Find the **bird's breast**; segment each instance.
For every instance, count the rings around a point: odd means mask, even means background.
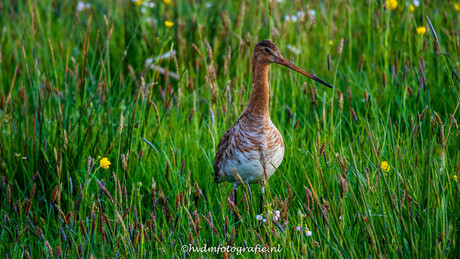
[[[284,143],[281,134],[273,124],[270,119],[262,122],[258,121],[247,121],[241,120],[234,126],[232,136],[230,136],[230,142],[221,162],[219,164],[220,170],[220,181],[226,181],[235,182],[235,169],[243,181],[251,183],[260,182],[265,180],[265,175],[262,161],[265,161],[267,175],[267,179],[271,176],[282,162],[284,155]]]

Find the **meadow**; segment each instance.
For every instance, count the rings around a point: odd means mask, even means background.
[[[155,1],[108,0],[82,1],[18,1],[0,0],[0,258],[150,258],[159,256],[167,258],[254,258],[458,258],[460,254],[460,130],[458,125],[460,116],[460,1],[306,1],[302,0],[226,1],[171,0]],[[285,158],[266,186],[264,214],[259,213],[259,187],[252,185],[252,200],[246,188],[239,187],[237,204],[231,202],[232,183],[216,184],[213,179],[213,162],[219,140],[245,107],[252,85],[251,57],[254,46],[263,38],[276,42],[284,57],[332,85],[332,90],[279,65],[272,65],[270,71],[270,116],[285,140]],[[205,251],[211,247],[235,247],[232,251]],[[236,222],[233,216],[236,211],[240,218]]]

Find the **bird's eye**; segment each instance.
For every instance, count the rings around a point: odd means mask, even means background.
[[[262,50],[266,53],[270,53],[269,52],[268,48],[266,48]]]

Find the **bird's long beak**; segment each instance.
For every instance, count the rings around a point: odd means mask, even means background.
[[[289,68],[300,73],[328,87],[332,88],[332,86],[322,80],[311,74],[298,67],[284,58],[285,57],[279,57],[276,63],[280,64]]]

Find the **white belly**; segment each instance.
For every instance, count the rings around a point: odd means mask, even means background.
[[[245,183],[252,183],[265,182],[265,178],[264,169],[260,153],[252,150],[252,152],[244,154],[240,152],[235,152],[234,160],[227,160],[221,168],[226,176],[226,181],[237,182],[234,176],[234,171],[236,170],[241,178]],[[271,177],[282,162],[284,155],[284,146],[280,146],[276,148],[276,149],[264,152],[266,154],[265,158],[267,174],[267,179]]]

